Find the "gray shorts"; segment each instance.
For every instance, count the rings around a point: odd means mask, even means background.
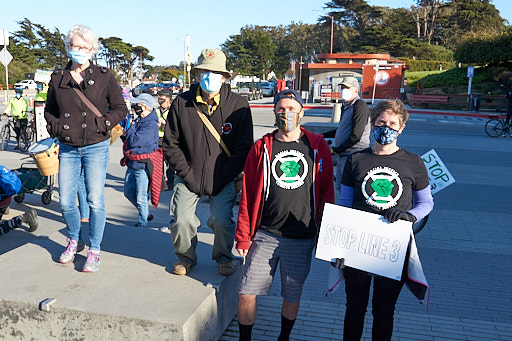
[[[299,301],[303,290],[304,283],[309,273],[311,264],[312,252],[317,238],[301,239],[294,239],[276,236],[265,231],[256,231],[246,259],[246,263],[242,271],[242,275],[239,287],[239,293],[249,295],[268,295],[279,262],[280,266],[281,284],[281,296],[287,301],[291,303],[295,303]]]

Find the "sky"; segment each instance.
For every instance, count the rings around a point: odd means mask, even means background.
[[[155,59],[149,64],[158,65],[178,65],[184,58],[186,36],[189,36],[192,61],[196,61],[203,48],[219,48],[230,36],[239,34],[241,28],[247,25],[286,26],[292,22],[315,23],[326,11],[324,7],[328,0],[298,0],[291,2],[268,0],[241,1],[237,0],[209,1],[202,0],[188,1],[151,0],[141,1],[127,0],[123,1],[101,0],[90,0],[80,3],[69,1],[59,1],[21,0],[21,4],[16,1],[6,0],[0,2],[1,21],[0,28],[13,32],[21,29],[17,23],[27,17],[32,23],[40,24],[50,30],[57,28],[65,35],[74,24],[83,24],[89,26],[100,38],[117,37],[135,46],[140,45],[146,47]],[[412,0],[369,0],[370,5],[408,8],[417,2]],[[509,0],[496,0],[491,1],[500,12],[501,16],[512,24],[512,7]]]

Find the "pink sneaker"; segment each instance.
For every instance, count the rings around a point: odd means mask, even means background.
[[[68,245],[66,249],[61,255],[59,259],[59,262],[63,264],[67,264],[68,263],[73,262],[74,258],[77,251],[77,241],[69,238],[66,240],[68,241]]]
[[[83,268],[83,272],[96,272],[99,270],[100,260],[99,254],[99,250],[89,250],[88,253],[86,263],[85,263]]]

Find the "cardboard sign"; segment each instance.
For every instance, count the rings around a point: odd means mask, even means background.
[[[434,148],[421,156],[423,160],[428,172],[429,179],[432,195],[452,184],[456,181],[454,178],[441,160],[436,152],[435,152]]]
[[[321,227],[315,257],[327,261],[333,261],[337,258],[345,258],[345,265],[396,280],[400,280],[407,248],[412,232],[412,223],[401,220],[391,224],[383,216],[332,204],[325,204]]]

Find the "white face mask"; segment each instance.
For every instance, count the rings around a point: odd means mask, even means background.
[[[347,88],[343,88],[341,91],[341,99],[346,102],[348,102],[352,99],[353,95],[353,94],[352,90]]]

